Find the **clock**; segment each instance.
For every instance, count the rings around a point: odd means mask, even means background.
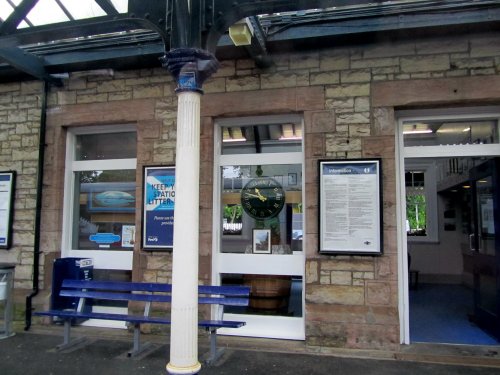
[[[243,187],[241,194],[241,199],[243,210],[250,216],[255,219],[268,219],[277,216],[281,211],[285,202],[285,193],[281,185],[275,179],[268,177],[259,177],[251,180]]]

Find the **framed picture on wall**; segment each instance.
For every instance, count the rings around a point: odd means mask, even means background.
[[[271,254],[271,229],[253,229],[253,254]]]
[[[381,159],[345,159],[341,160],[319,160],[319,249],[320,253],[344,254],[375,255],[382,253],[382,220]]]

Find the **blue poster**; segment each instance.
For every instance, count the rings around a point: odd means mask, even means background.
[[[173,246],[173,230],[174,218],[175,196],[175,167],[145,167],[144,180],[144,207],[143,230],[143,249],[171,249]]]

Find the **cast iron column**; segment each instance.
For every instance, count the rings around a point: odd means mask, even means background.
[[[162,65],[169,70],[176,80],[178,85],[176,92],[178,96],[175,187],[176,191],[173,242],[171,323],[170,352],[170,361],[166,367],[169,374],[197,374],[202,366],[198,360],[198,291],[199,197],[200,137],[200,101],[202,84],[219,67],[215,57],[207,51],[191,48],[180,48],[169,51],[162,59]]]

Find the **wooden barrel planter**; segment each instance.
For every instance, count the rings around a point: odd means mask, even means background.
[[[249,306],[254,309],[263,310],[279,310],[287,307],[290,295],[291,285],[291,276],[273,275],[252,275],[244,275],[244,284],[251,287]]]

